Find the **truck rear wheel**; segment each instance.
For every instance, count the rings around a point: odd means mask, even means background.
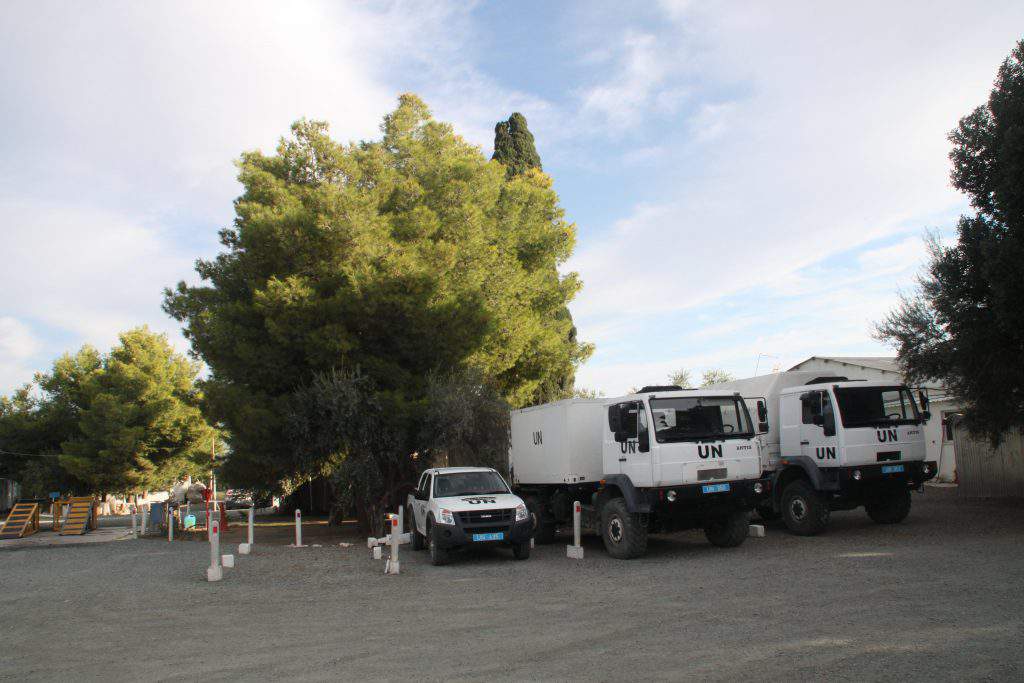
[[[909,490],[902,490],[889,493],[865,504],[865,508],[868,515],[874,522],[881,524],[893,524],[901,522],[908,516],[911,508],[911,495]]]
[[[413,510],[411,506],[408,506],[406,512],[406,520],[408,520],[410,536],[411,536],[411,546],[412,550],[417,551],[423,550],[425,545],[423,536],[417,531]]]
[[[531,519],[533,531],[533,538],[537,544],[549,544],[553,542],[555,538],[555,525],[554,520],[549,513],[547,509],[536,496],[528,496],[525,500]]]
[[[620,497],[608,500],[601,509],[602,538],[608,554],[617,559],[631,559],[641,556],[646,553],[648,535],[646,526],[640,522],[638,514],[629,513],[625,500]]]
[[[714,519],[704,527],[705,534],[710,543],[719,547],[735,547],[741,545],[747,537],[749,532],[749,519],[746,511],[737,511],[728,515]]]
[[[448,563],[450,554],[448,549],[442,548],[437,542],[437,528],[432,526],[428,530],[428,540],[431,563],[435,566],[440,566]]]
[[[830,511],[826,501],[805,480],[799,479],[787,485],[782,494],[782,517],[789,530],[798,535],[808,536],[816,534],[823,530],[829,521]]]

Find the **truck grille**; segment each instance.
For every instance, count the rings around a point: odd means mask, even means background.
[[[714,479],[722,479],[727,478],[727,468],[714,469],[698,470],[698,481],[706,481]]]
[[[495,510],[465,511],[457,513],[459,522],[465,525],[491,525],[511,522],[513,520],[514,510],[510,509]]]

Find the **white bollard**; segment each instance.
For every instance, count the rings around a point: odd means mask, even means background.
[[[385,566],[384,574],[396,575],[400,574],[399,547],[402,543],[410,543],[412,534],[404,532],[404,510],[400,507],[398,515],[389,515],[390,529],[390,533],[386,537],[386,541],[389,546],[390,554]]]
[[[147,506],[143,505],[141,508],[141,535],[144,536],[146,535],[147,522],[148,512]]]
[[[753,525],[749,525],[749,536],[754,537],[759,537],[763,538],[766,534],[764,525],[755,525],[751,524]]]
[[[207,578],[209,582],[220,581],[224,575],[220,565],[219,540],[220,530],[218,521],[213,521],[209,523],[209,534],[211,554],[210,566],[207,570]]]
[[[169,505],[167,508],[167,517],[168,539],[169,543],[173,541],[174,531],[174,516]]]
[[[306,547],[302,544],[301,525],[301,511],[296,508],[295,515],[295,543],[290,545],[289,547],[297,547],[295,548]]]
[[[250,554],[254,544],[254,507],[250,507],[248,514],[248,528],[247,543],[243,543],[239,545],[239,555],[245,555]]]
[[[574,538],[574,543],[567,546],[567,557],[574,559],[583,559],[584,553],[581,543],[581,502],[575,501],[573,505],[573,516]]]
[[[138,536],[137,532],[136,519],[136,510],[133,506],[131,517],[131,533],[133,537],[137,538]]]

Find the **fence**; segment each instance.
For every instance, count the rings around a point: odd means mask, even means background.
[[[954,428],[954,438],[959,486],[958,491],[961,496],[987,498],[1024,497],[1024,434],[1019,430],[1011,430],[1004,435],[1000,446],[994,449],[986,439],[973,436],[958,422]]]

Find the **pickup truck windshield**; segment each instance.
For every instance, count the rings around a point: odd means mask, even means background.
[[[656,440],[661,443],[668,442],[689,441],[743,437],[750,438],[753,434],[750,419],[744,402],[736,397],[680,397],[676,398],[652,399],[650,403]]]
[[[906,387],[848,387],[835,389],[836,396],[843,426],[854,427],[883,426],[901,424],[913,424],[920,421],[918,410],[911,393]]]
[[[433,494],[434,498],[488,494],[501,494],[510,493],[508,488],[498,473],[491,471],[475,471],[471,472],[461,472],[435,475],[434,479]]]

